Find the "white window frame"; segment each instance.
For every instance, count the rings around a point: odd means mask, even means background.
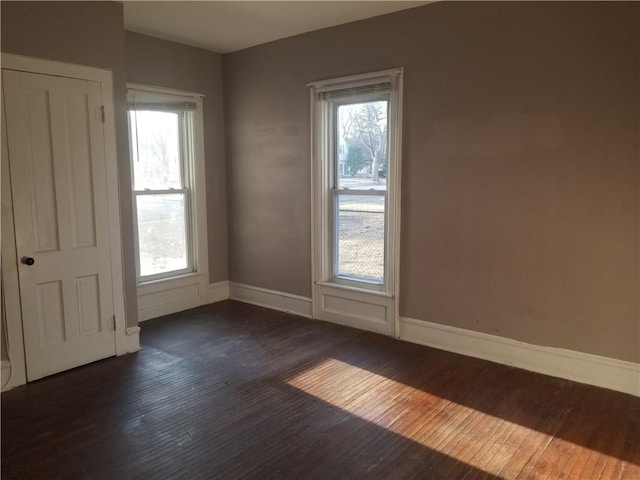
[[[145,103],[195,103],[196,107],[185,119],[185,123],[181,123],[186,130],[181,136],[188,141],[181,147],[188,163],[185,169],[182,189],[169,190],[165,193],[191,193],[185,197],[186,211],[188,217],[187,226],[188,260],[189,266],[185,269],[141,277],[140,272],[137,209],[137,196],[147,194],[135,191],[133,158],[131,154],[132,204],[134,219],[134,229],[139,316],[141,321],[195,307],[207,303],[208,283],[208,257],[205,172],[203,130],[203,95],[192,92],[128,83],[128,102]],[[152,190],[149,194],[163,192]]]
[[[310,83],[312,156],[312,268],[313,286],[312,291],[313,317],[398,337],[398,316],[400,233],[401,134],[402,100],[402,67],[327,80]],[[383,83],[390,83],[388,119],[388,156],[385,216],[385,264],[384,283],[378,284],[335,275],[334,250],[337,235],[334,231],[335,203],[334,199],[341,191],[333,188],[334,170],[337,166],[333,123],[337,104],[349,104],[355,101],[380,100],[380,94],[358,95],[331,102],[319,98],[321,93]],[[376,191],[371,194],[382,195],[383,191]],[[349,195],[357,191],[350,189]]]

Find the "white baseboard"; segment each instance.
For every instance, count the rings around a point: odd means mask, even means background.
[[[248,285],[231,282],[229,284],[230,299],[235,300],[276,310],[283,311],[306,317],[311,318],[312,314],[312,303],[310,298]]]
[[[208,295],[208,303],[214,303],[226,300],[230,298],[230,281],[221,281],[215,283],[209,284]]]
[[[640,397],[640,364],[564,349],[534,345],[502,337],[414,319],[401,317],[400,322],[400,339],[448,351],[512,366],[539,373],[606,388],[634,395]]]
[[[123,339],[124,349],[124,353],[132,353],[140,350],[140,342],[139,338],[140,326],[135,326],[126,328],[126,334]]]

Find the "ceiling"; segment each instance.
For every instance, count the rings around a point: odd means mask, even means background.
[[[381,15],[430,3],[426,1],[124,1],[125,28],[132,31],[183,43],[222,53],[227,53],[298,34]]]

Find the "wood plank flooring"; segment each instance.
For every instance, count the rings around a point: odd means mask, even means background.
[[[640,399],[634,397],[406,343],[386,337],[229,301],[142,323],[142,350],[135,354],[109,359],[37,381],[2,394],[2,479],[342,479],[640,479]]]

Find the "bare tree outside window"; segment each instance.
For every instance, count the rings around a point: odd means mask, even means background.
[[[387,121],[388,101],[381,100],[357,103],[343,104],[337,106],[337,133],[336,188],[340,189],[340,194],[335,197],[337,208],[334,226],[337,234],[335,247],[335,273],[339,276],[381,284],[384,278],[385,252],[384,246],[385,230],[386,182],[388,138],[388,125]]]
[[[386,179],[387,138],[387,100],[344,105],[339,107],[340,144],[344,159],[345,168],[340,176],[355,177],[366,175],[374,182],[379,182],[381,177]]]

